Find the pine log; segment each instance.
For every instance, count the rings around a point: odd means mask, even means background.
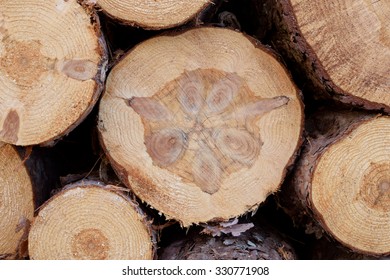
[[[202,18],[217,7],[220,0],[183,0],[179,1],[165,0],[161,0],[157,1],[153,0],[84,0],[82,1],[88,5],[95,6],[114,19],[118,20],[123,23],[130,25],[154,30],[172,28],[183,24],[193,20],[202,21]]]
[[[303,115],[299,92],[284,69],[269,50],[254,40],[238,32],[220,28],[205,27],[191,29],[183,33],[160,36],[145,41],[134,48],[113,68],[108,77],[106,89],[101,100],[99,112],[99,129],[102,145],[119,177],[141,199],[170,218],[178,220],[185,226],[195,223],[227,220],[253,210],[270,194],[278,190],[284,178],[287,168],[293,161],[301,139]]]
[[[45,173],[48,171],[47,164],[41,154],[34,151],[28,151],[0,142],[0,246],[0,259],[17,259],[27,257],[27,252],[26,241],[31,222],[34,216],[34,212],[48,196],[50,191],[48,185],[52,183],[53,179]],[[54,170],[51,175],[55,175]]]
[[[146,217],[139,205],[117,187],[105,184],[98,181],[83,180],[64,187],[62,191],[56,194],[45,203],[32,223],[28,241],[29,255],[31,259],[84,259],[88,260],[119,259],[153,259],[155,255],[155,240],[154,233],[151,228],[151,223]]]
[[[38,144],[48,145],[65,135],[81,122],[91,110],[99,97],[105,77],[106,53],[105,43],[101,33],[98,17],[91,11],[87,11],[75,0],[0,0],[0,141],[23,146]]]
[[[239,236],[223,235],[215,237],[197,232],[193,232],[183,239],[176,241],[161,249],[159,255],[159,259],[168,260],[290,260],[297,259],[296,253],[292,246],[281,237],[275,230],[268,228],[263,228],[258,226],[240,234]]]
[[[375,116],[364,113],[346,111],[337,113],[327,110],[319,112],[307,122],[309,134],[291,180],[281,194],[281,203],[295,219],[296,224],[306,225],[306,233],[316,233],[318,238],[322,237],[322,230],[347,247],[350,251],[377,256],[390,255],[390,116]],[[296,197],[294,205],[282,202],[292,202],[291,197]],[[316,222],[309,222],[312,218]]]
[[[27,238],[29,223],[32,219],[34,215],[34,210],[33,187],[28,174],[16,150],[12,146],[0,143],[0,210],[1,214],[0,221],[0,259],[10,259],[17,258],[21,245]]]
[[[297,76],[308,76],[310,80],[304,81],[314,86],[315,98],[331,97],[342,102],[370,109],[381,109],[390,113],[390,18],[390,1],[345,0],[329,1],[295,0],[268,0],[266,1],[256,1],[260,13],[268,19],[268,27],[272,29],[268,36],[271,42],[285,58],[293,62],[297,69],[301,68],[301,71],[296,72]]]

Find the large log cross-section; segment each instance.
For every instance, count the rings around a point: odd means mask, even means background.
[[[288,166],[292,163],[301,138],[303,112],[298,92],[285,70],[268,50],[257,42],[238,32],[226,29],[208,27],[191,29],[184,33],[160,36],[141,43],[128,53],[112,70],[108,78],[106,90],[100,104],[99,127],[102,143],[114,168],[125,183],[143,200],[169,217],[181,221],[183,225],[211,221],[224,221],[253,210],[270,194],[278,190]]]

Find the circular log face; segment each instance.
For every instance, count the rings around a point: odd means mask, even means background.
[[[136,206],[119,194],[97,186],[88,184],[80,187],[74,187],[59,193],[45,204],[33,222],[29,236],[29,253],[31,259],[85,259],[89,260],[100,259],[153,259],[153,244],[149,230],[143,216],[137,212]]]
[[[284,176],[286,167],[290,162],[299,143],[302,124],[302,107],[296,89],[283,68],[268,52],[258,47],[244,35],[230,30],[213,28],[199,28],[174,36],[162,36],[146,41],[135,48],[118,64],[113,68],[108,79],[106,91],[101,102],[99,127],[103,144],[117,172],[139,197],[169,217],[177,219],[185,225],[212,220],[225,220],[254,209],[271,193],[277,190]]]
[[[339,240],[350,247],[373,254],[390,254],[390,131],[390,117],[381,117],[373,120],[364,122],[346,137],[334,144],[321,156],[313,175],[312,186],[312,200],[316,211],[320,214],[321,220],[333,235]]]
[[[300,31],[317,56],[320,63],[329,76],[334,85],[346,93],[369,101],[390,106],[390,21],[389,17],[390,11],[390,1],[356,0],[319,1],[305,0],[290,0]]]
[[[23,163],[15,149],[10,145],[0,143],[0,226],[0,259],[5,258],[12,258],[16,256],[18,248],[22,238],[27,238],[27,234],[30,222],[32,220],[34,213],[33,187],[29,176]]]
[[[29,145],[47,142],[60,137],[71,130],[90,111],[98,96],[101,79],[101,66],[103,53],[103,46],[95,28],[91,23],[92,15],[88,15],[76,0],[38,0],[34,1],[26,0],[19,1],[3,0],[0,4],[0,141],[20,145]]]
[[[152,0],[87,0],[87,2],[96,3],[108,14],[124,22],[149,29],[162,29],[177,26],[186,22],[191,19],[208,6],[214,4],[209,0],[183,0],[179,1],[165,0],[160,0],[158,1]]]

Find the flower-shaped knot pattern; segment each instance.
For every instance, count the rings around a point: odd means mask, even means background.
[[[254,164],[260,153],[262,142],[257,124],[258,119],[265,113],[287,104],[289,99],[285,96],[280,96],[272,98],[261,98],[254,95],[243,79],[234,73],[229,73],[212,69],[199,69],[191,71],[186,71],[181,76],[165,85],[160,91],[150,97],[133,97],[125,102],[141,117],[145,131],[144,137],[147,151],[155,165],[169,170],[182,177],[185,182],[193,183],[206,193],[213,194],[219,190],[223,180],[226,176],[243,168],[249,168]]]

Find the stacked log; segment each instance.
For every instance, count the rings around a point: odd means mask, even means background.
[[[107,60],[105,43],[100,30],[99,19],[93,11],[87,11],[74,0],[70,1],[43,0],[35,1],[11,1],[1,0],[0,17],[0,141],[17,145],[50,145],[74,129],[88,114],[95,104],[102,90],[105,77]]]
[[[138,204],[122,192],[120,188],[97,181],[83,180],[78,182],[70,184],[51,198],[42,206],[31,227],[28,239],[29,255],[31,259],[85,259],[90,260],[97,259],[101,260],[110,259],[153,259],[155,254],[155,238],[150,223]]]
[[[193,0],[175,1],[165,0],[157,2],[153,0],[83,0],[85,4],[100,9],[112,18],[125,24],[135,26],[141,27],[145,29],[152,29],[157,30],[162,29],[166,29],[179,26],[192,21],[199,23],[207,19],[218,6],[221,1],[219,0],[212,1],[208,0]]]
[[[168,217],[180,221],[184,226],[211,221],[225,221],[253,210],[271,194],[279,189],[288,168],[293,161],[301,140],[303,114],[299,93],[283,67],[266,48],[242,34],[231,30],[204,27],[173,35],[166,35],[147,40],[130,51],[110,72],[99,110],[99,131],[104,149],[119,177],[139,197]]]
[[[37,150],[18,148],[11,145],[0,142],[0,209],[2,214],[0,218],[0,259],[7,259],[24,258],[28,256],[27,247],[27,241],[30,225],[33,219],[35,211],[49,196],[50,186],[53,183],[56,172],[54,168],[50,167],[44,153]],[[46,174],[49,169],[52,174]]]
[[[383,110],[390,113],[390,100],[389,96],[390,86],[389,72],[390,66],[390,52],[389,48],[390,36],[389,21],[390,5],[389,1],[360,1],[340,0],[330,2],[326,1],[296,0],[268,0],[266,1],[255,1],[257,8],[264,17],[268,19],[268,28],[277,32],[268,33],[271,43],[285,58],[298,67],[291,68],[297,75],[304,76],[303,83],[309,83],[311,88],[311,94],[313,98],[331,98],[353,106],[368,109]]]
[[[296,223],[302,223],[302,213],[308,214],[314,219],[316,223],[308,223],[309,227],[307,231],[315,232],[320,238],[322,230],[326,232],[346,246],[352,251],[374,255],[388,255],[390,251],[389,221],[390,209],[390,186],[389,182],[390,166],[390,121],[389,117],[358,112],[321,110],[315,114],[307,124],[308,136],[300,158],[295,167],[294,173],[288,186],[283,194],[287,196],[284,200],[289,210],[296,219]],[[288,199],[295,196],[295,201]]]

